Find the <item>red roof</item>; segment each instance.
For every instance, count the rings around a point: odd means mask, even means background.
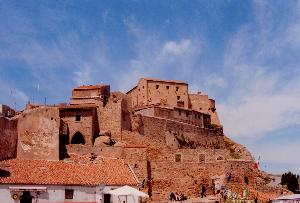
[[[3,169],[10,172],[10,176],[6,177],[0,177],[0,184],[27,184],[50,185],[86,185],[90,186],[103,184],[108,185],[136,185],[137,183],[131,171],[124,161],[119,159],[113,160],[105,160],[100,163],[92,163],[82,164],[71,162],[39,160],[28,160],[14,159],[0,162],[0,165],[4,165]]]

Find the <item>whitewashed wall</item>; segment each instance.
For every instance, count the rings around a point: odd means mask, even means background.
[[[34,203],[67,202],[77,202],[98,203],[102,203],[103,195],[106,191],[107,192],[112,189],[115,189],[122,186],[98,186],[94,187],[80,186],[66,186],[44,185],[10,185],[2,184],[0,187],[0,203],[4,202],[5,203],[19,203],[19,200],[13,200],[12,197],[13,194],[17,194],[18,196],[22,196],[22,192],[11,191],[8,187],[25,187],[23,186],[32,187],[46,187],[48,191],[44,192],[40,192],[40,195],[33,191],[32,190],[31,194],[34,198],[32,202]],[[74,191],[73,199],[65,200],[65,189],[73,189]],[[119,197],[112,197],[111,201],[114,203],[119,203]],[[133,199],[129,197],[127,202],[132,203],[137,202],[133,200]],[[122,197],[121,197],[121,203],[126,200]]]

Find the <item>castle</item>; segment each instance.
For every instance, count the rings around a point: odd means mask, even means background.
[[[110,86],[106,84],[80,86],[73,89],[69,103],[54,105],[41,105],[28,103],[23,111],[17,112],[6,110],[0,118],[0,160],[11,158],[25,159],[81,161],[82,157],[88,157],[92,155],[97,159],[122,159],[131,167],[139,181],[139,188],[149,193],[152,201],[167,200],[171,192],[180,191],[191,197],[199,196],[199,187],[204,184],[208,189],[214,177],[224,177],[229,174],[232,176],[231,182],[225,183],[233,190],[238,184],[240,188],[250,188],[258,193],[277,193],[281,190],[267,186],[268,176],[257,168],[255,161],[246,148],[234,142],[224,135],[215,105],[215,101],[202,93],[191,94],[188,89],[188,84],[182,81],[164,80],[149,78],[141,78],[137,84],[126,93],[110,91]],[[14,116],[8,116],[7,111],[12,112]]]

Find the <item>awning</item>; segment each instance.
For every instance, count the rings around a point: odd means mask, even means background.
[[[127,196],[144,197],[149,198],[149,196],[145,193],[138,190],[132,187],[126,185],[124,186],[107,192],[107,193],[112,195],[119,196]]]
[[[39,187],[31,186],[33,187],[29,186],[22,186],[18,187],[10,187],[8,188],[12,191],[47,191],[47,187]]]

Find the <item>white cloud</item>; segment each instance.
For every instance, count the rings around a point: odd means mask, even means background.
[[[168,55],[168,54],[178,56],[190,51],[192,47],[191,44],[191,40],[187,39],[183,39],[178,43],[174,41],[169,41],[165,43],[162,49],[162,53]]]
[[[133,38],[135,43],[133,45],[135,56],[131,59],[127,65],[126,71],[121,71],[120,75],[117,76],[119,80],[115,80],[119,89],[125,91],[130,89],[140,77],[156,77],[168,79],[179,79],[186,76],[190,76],[193,71],[192,69],[195,67],[195,62],[200,58],[201,43],[198,37],[193,38],[183,37],[178,40],[161,40],[159,32],[147,32],[141,28],[133,17],[124,19],[124,23],[127,28],[128,32]]]
[[[209,88],[215,87],[219,88],[223,88],[227,87],[227,83],[226,79],[220,76],[216,75],[209,75],[205,77],[207,79],[204,81],[204,85]]]
[[[289,67],[300,67],[299,60],[290,64],[278,65],[276,60],[284,61],[287,56],[287,52],[294,52],[295,50],[290,48],[291,39],[293,39],[293,48],[300,50],[300,44],[296,45],[297,39],[295,32],[298,32],[297,26],[300,26],[300,21],[295,21],[292,25],[289,21],[285,22],[285,26],[279,25],[286,29],[275,32],[271,28],[275,22],[276,13],[272,13],[272,10],[266,5],[259,2],[255,4],[258,28],[253,36],[253,30],[256,26],[252,24],[243,26],[229,42],[225,53],[224,64],[226,82],[228,85],[228,92],[227,99],[218,102],[218,108],[225,131],[229,135],[239,137],[249,136],[247,137],[267,136],[274,131],[299,124],[300,110],[299,102],[300,98],[299,88],[300,86],[300,72],[294,70],[293,73],[289,72]],[[299,57],[299,51],[294,53]],[[298,13],[291,13],[291,15],[298,15]]]

